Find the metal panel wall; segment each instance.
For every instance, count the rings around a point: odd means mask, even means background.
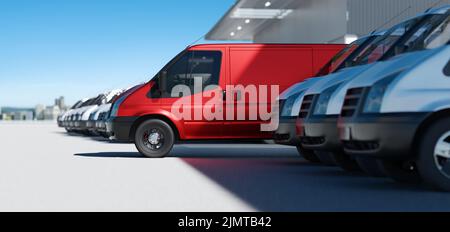
[[[344,41],[341,38],[345,35],[346,27],[347,27],[345,13],[347,9],[346,8],[345,0],[297,0],[299,4],[296,7],[292,14],[285,18],[265,25],[259,32],[254,35],[254,42],[259,43],[325,43],[335,39],[334,43],[340,43]]]
[[[347,34],[365,35],[385,24],[384,28],[387,28],[408,18],[410,18],[426,10],[431,7],[436,7],[448,4],[450,4],[450,0],[348,0],[347,5],[348,13]]]

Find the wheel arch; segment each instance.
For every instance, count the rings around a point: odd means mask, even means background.
[[[131,141],[134,141],[135,132],[140,124],[148,120],[155,119],[157,119],[166,122],[172,129],[175,135],[175,139],[179,141],[181,137],[180,132],[178,128],[174,122],[166,116],[157,114],[151,114],[149,115],[145,115],[141,116],[137,119],[136,119],[131,128],[129,137]]]
[[[419,126],[415,133],[413,143],[413,147],[414,151],[417,151],[419,144],[419,142],[422,137],[429,126],[430,126],[435,122],[441,119],[446,118],[450,118],[450,109],[445,109],[430,114],[429,116],[425,118]]]

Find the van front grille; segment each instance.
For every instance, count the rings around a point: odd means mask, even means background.
[[[343,117],[351,117],[355,114],[362,99],[364,91],[364,88],[353,88],[355,89],[350,89],[348,90],[346,95],[341,113],[342,118]]]
[[[103,121],[106,117],[107,112],[103,112],[99,114],[98,121]]]
[[[379,149],[380,145],[378,142],[374,141],[342,141],[342,143],[345,149],[352,151],[373,151]]]
[[[308,117],[308,116],[313,105],[317,95],[306,95],[303,100],[301,107],[299,116],[300,118],[304,118]]]

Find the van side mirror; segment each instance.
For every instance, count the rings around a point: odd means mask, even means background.
[[[165,92],[167,77],[167,71],[161,71],[159,75],[159,81],[158,86],[159,84],[159,89],[161,92]]]

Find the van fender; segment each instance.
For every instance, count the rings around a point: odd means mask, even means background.
[[[183,128],[183,123],[179,120],[176,119],[175,114],[174,116],[171,112],[163,111],[158,111],[154,112],[148,112],[144,114],[139,115],[133,124],[131,129],[130,132],[130,137],[134,142],[134,135],[136,131],[138,126],[143,122],[152,119],[158,119],[163,121],[169,124],[172,128],[178,140],[183,140],[185,137],[185,132]]]

